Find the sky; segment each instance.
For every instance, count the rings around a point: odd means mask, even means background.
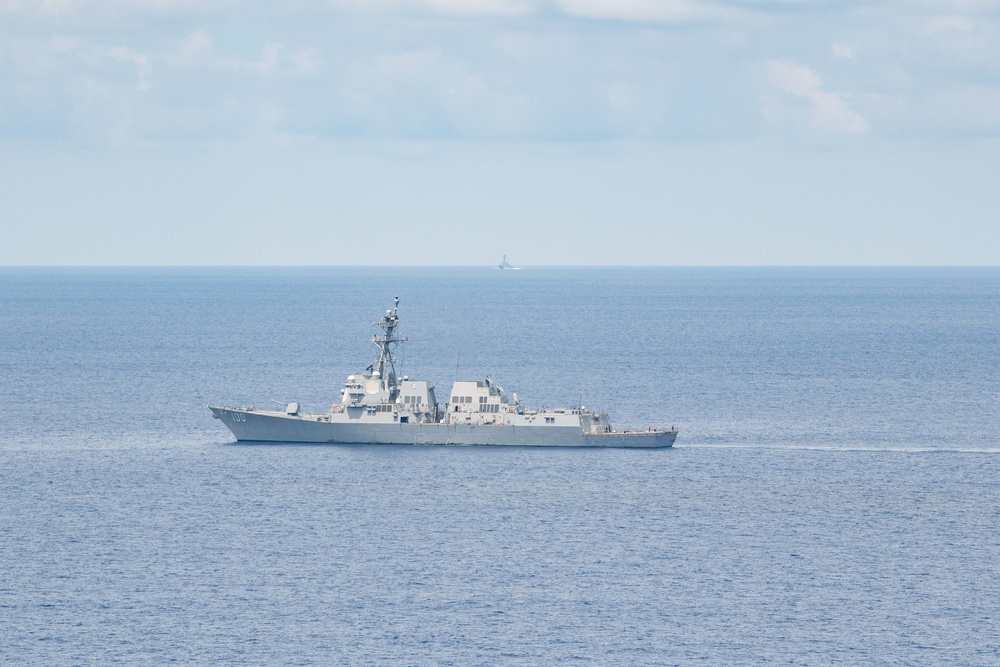
[[[1000,0],[718,0],[289,0],[281,3],[232,0],[0,0],[0,265],[493,265],[505,254],[517,265],[1000,265]]]

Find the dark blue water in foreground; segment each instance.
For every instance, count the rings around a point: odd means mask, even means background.
[[[506,272],[473,269],[0,269],[0,664],[552,664],[1000,664],[1000,269],[540,269]],[[446,396],[460,352],[462,378],[493,377],[529,405],[585,405],[609,409],[617,427],[678,424],[678,447],[664,451],[232,445],[230,433],[204,409],[210,401],[243,404],[294,401],[321,411],[337,398],[343,377],[371,362],[370,325],[398,293],[405,331],[404,373],[438,380]]]

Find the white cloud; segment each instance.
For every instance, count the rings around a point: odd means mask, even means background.
[[[404,9],[414,9],[449,15],[466,16],[484,15],[489,16],[520,16],[537,12],[538,4],[537,0],[328,0],[332,5],[348,7],[359,10],[374,11],[386,11]]]
[[[92,63],[99,63],[103,61],[110,61],[134,65],[138,75],[137,90],[144,91],[149,90],[152,67],[149,55],[123,46],[107,46],[89,43],[74,37],[62,35],[56,35],[49,40],[49,48],[51,52],[60,56],[74,56],[80,60]]]
[[[139,81],[137,85],[137,90],[144,91],[149,89],[149,77],[151,72],[151,68],[149,58],[147,54],[135,51],[126,47],[118,47],[107,48],[106,52],[109,57],[118,62],[129,63],[135,65],[139,74]]]
[[[170,62],[174,64],[191,64],[205,61],[212,56],[214,45],[211,36],[203,30],[199,30],[189,34],[184,38],[175,54],[169,57]]]
[[[51,51],[57,54],[65,54],[87,46],[83,41],[77,38],[65,35],[57,34],[52,37],[49,41],[49,47]]]
[[[782,90],[793,95],[803,97],[810,97],[820,88],[821,81],[818,75],[811,68],[777,61],[772,61],[769,65],[769,72],[773,83]]]
[[[478,15],[483,14],[501,16],[518,16],[530,13],[535,10],[534,3],[529,0],[421,0],[419,4],[431,10],[443,13],[459,15]]]
[[[198,0],[0,0],[0,12],[30,15],[64,16],[81,13],[92,10],[106,11],[125,10],[143,10],[168,11],[183,8],[197,8],[205,3]]]
[[[555,0],[556,6],[569,15],[587,18],[608,19],[643,22],[679,22],[704,19],[721,18],[735,14],[730,10],[724,10],[706,2],[690,2],[686,0]]]
[[[479,15],[517,17],[536,15],[553,8],[565,15],[582,18],[618,20],[640,22],[682,22],[735,16],[737,12],[709,2],[690,0],[329,0],[332,4],[360,10],[377,11],[412,9],[441,14],[461,16],[475,16]]]
[[[270,76],[291,74],[300,75],[312,75],[317,73],[322,59],[320,51],[313,47],[301,47],[291,52],[284,43],[275,41],[266,43],[260,48],[259,56],[255,58],[235,58],[225,56],[217,52],[213,38],[205,30],[198,30],[188,34],[175,46],[161,56],[165,62],[175,66],[194,67],[228,73],[247,72]]]
[[[834,44],[832,48],[834,55],[838,58],[843,59],[852,60],[856,57],[856,53],[854,49],[848,46],[841,44]]]
[[[946,16],[936,16],[926,19],[923,23],[920,31],[924,36],[947,32],[972,32],[974,28],[974,22],[970,17],[962,15],[950,15]]]
[[[379,67],[381,71],[387,74],[409,76],[422,72],[440,61],[442,53],[434,48],[384,56],[378,59]]]
[[[292,62],[296,71],[301,74],[313,74],[317,72],[320,62],[320,52],[317,48],[308,47],[297,51],[292,57]]]
[[[251,68],[263,74],[270,74],[275,72],[278,67],[280,54],[284,49],[284,45],[280,43],[267,43],[264,47],[261,58],[258,62],[251,65]]]
[[[964,58],[980,58],[996,60],[995,51],[1000,28],[995,20],[988,17],[964,14],[949,14],[926,17],[919,25],[917,33],[928,45],[935,45],[950,56],[958,56]]]
[[[925,4],[932,6],[939,5],[947,9],[963,12],[974,13],[985,13],[993,11],[1000,10],[1000,0],[925,0]]]
[[[811,106],[811,113],[814,124],[823,128],[841,132],[856,133],[866,131],[868,126],[865,120],[849,106],[840,94],[822,90],[822,80],[815,71],[808,67],[780,61],[771,61],[768,65],[768,71],[772,84],[786,94],[807,100]]]
[[[861,10],[847,2],[832,7],[816,0],[435,0],[323,0],[280,6],[258,0],[208,0],[191,11],[193,0],[0,0],[0,132],[15,133],[38,127],[40,117],[52,128],[70,128],[69,109],[78,108],[86,83],[112,91],[107,103],[133,107],[134,128],[151,136],[238,136],[251,114],[267,103],[288,133],[321,136],[550,140],[605,140],[618,138],[695,141],[711,137],[749,137],[757,134],[762,88],[772,116],[795,120],[778,130],[817,126],[834,132],[859,133],[877,124],[882,135],[909,136],[989,127],[969,93],[957,93],[963,84],[997,85],[1000,80],[997,17],[937,0],[924,0],[906,13],[890,2]],[[40,20],[5,17],[2,8],[77,13]],[[981,90],[983,109],[995,109],[992,95]],[[761,59],[776,55],[781,61],[761,66]]]

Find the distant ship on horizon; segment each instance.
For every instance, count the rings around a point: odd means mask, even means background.
[[[504,255],[502,261],[497,268],[500,270],[508,269],[512,270],[516,270],[521,267],[515,267],[508,263],[507,258],[506,260],[506,255]]]

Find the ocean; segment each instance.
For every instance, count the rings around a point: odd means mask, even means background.
[[[461,665],[690,665],[998,665],[1000,653],[1000,268],[524,268],[365,268],[0,268],[0,664]],[[453,380],[491,377],[529,406],[606,408],[617,428],[677,425],[676,448],[656,450],[240,445],[206,407],[210,403],[271,406],[292,401],[319,412],[337,400],[345,377],[373,362],[372,324],[400,296],[402,374],[436,381],[443,401]]]

